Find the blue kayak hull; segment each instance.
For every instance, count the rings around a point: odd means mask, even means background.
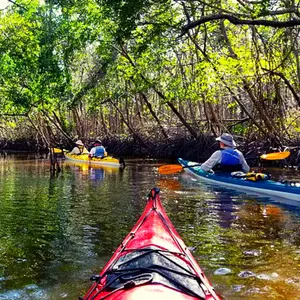
[[[245,178],[238,178],[230,176],[230,174],[214,174],[208,173],[203,171],[199,165],[199,163],[189,161],[179,158],[178,160],[180,164],[181,164],[185,171],[195,176],[202,181],[224,186],[225,187],[237,189],[250,192],[280,197],[285,198],[291,200],[295,200],[300,201],[300,186],[291,186],[291,185],[271,180],[253,181],[248,180]],[[198,165],[194,167],[193,165]]]

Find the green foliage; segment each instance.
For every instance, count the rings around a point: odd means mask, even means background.
[[[300,128],[300,114],[299,110],[295,110],[293,109],[287,112],[287,117],[284,121],[284,123],[286,127],[289,131],[290,136],[295,139],[297,139],[299,138]]]
[[[135,118],[135,102],[142,91],[150,98],[153,109],[161,120],[171,119],[173,115],[165,104],[166,100],[184,108],[183,114],[190,120],[187,104],[195,105],[195,120],[210,117],[208,113],[204,114],[197,111],[202,101],[209,102],[225,119],[227,113],[238,118],[241,111],[248,111],[253,119],[264,125],[268,117],[278,131],[282,132],[280,119],[285,115],[287,107],[295,106],[288,82],[298,94],[299,84],[298,29],[240,26],[234,25],[228,21],[216,20],[203,24],[182,36],[181,27],[189,20],[193,21],[223,12],[247,19],[264,17],[269,20],[286,20],[289,16],[285,14],[272,14],[268,12],[286,8],[286,3],[266,0],[258,2],[243,3],[230,0],[206,3],[191,1],[182,3],[170,0],[77,0],[73,1],[59,0],[48,0],[43,3],[37,0],[21,0],[0,16],[0,94],[1,100],[0,109],[2,113],[26,113],[34,116],[42,111],[47,122],[58,115],[62,127],[70,133],[75,127],[69,110],[77,108],[95,115],[100,113],[108,117],[117,105],[130,118]],[[139,106],[148,118],[148,106],[140,100]],[[288,126],[297,132],[298,125],[292,120]],[[245,89],[246,82],[252,91],[252,99]],[[242,134],[246,128],[242,126],[234,129]],[[279,76],[267,70],[276,71]],[[236,103],[238,97],[242,102]]]
[[[147,14],[147,11],[152,8],[153,5],[163,5],[170,2],[169,0],[134,0],[136,1],[128,0],[121,1],[117,0],[97,0],[98,5],[105,8],[104,13],[117,24],[116,39],[117,43],[122,43],[126,40],[130,38],[133,30],[137,28],[139,22],[141,21],[144,14]]]

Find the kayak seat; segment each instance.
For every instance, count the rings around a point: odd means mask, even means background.
[[[233,172],[237,172],[242,170],[242,168],[241,164],[233,165],[229,165],[221,164],[223,165],[218,164],[212,169],[216,172],[229,172],[227,173]]]
[[[187,264],[173,253],[155,248],[145,248],[140,250],[136,250],[121,257],[119,259],[102,277],[106,275],[107,276],[106,280],[107,284],[104,289],[110,291],[123,288],[128,288],[143,284],[145,283],[160,284],[167,286],[173,289],[178,290],[200,299],[205,299],[205,294],[201,287],[200,279],[193,274],[188,264]]]

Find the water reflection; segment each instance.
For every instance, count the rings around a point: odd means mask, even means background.
[[[160,178],[157,182],[156,186],[162,190],[169,190],[178,191],[182,189],[180,182],[178,179],[163,177],[165,178]]]
[[[221,283],[217,288],[224,291],[220,293],[231,299],[250,299],[254,298],[259,299],[269,298],[276,299],[283,297],[298,299],[300,288],[300,274],[298,266],[300,259],[299,229],[300,222],[299,217],[300,203],[294,201],[292,206],[278,199],[251,197],[246,194],[194,181],[192,177],[185,173],[181,177],[182,187],[194,194],[198,186],[198,191],[208,193],[204,201],[209,207],[213,207],[214,214],[210,216],[210,233],[214,232],[214,236],[218,236],[218,240],[213,240],[204,235],[201,226],[195,230],[197,238],[189,241],[197,245],[196,254],[199,260],[210,262],[210,269],[214,269],[211,280]],[[232,286],[232,290],[228,290],[223,287],[225,283]],[[209,241],[211,248],[204,245],[203,240]],[[220,232],[220,227],[227,230]],[[219,227],[214,224],[219,224]]]
[[[217,212],[218,217],[217,219],[220,226],[225,229],[231,227],[234,220],[237,218],[236,213],[237,209],[236,197],[239,193],[222,188],[214,186],[206,185],[201,185],[201,181],[200,183],[188,174],[183,174],[179,180],[184,183],[185,187],[193,187],[193,189],[199,189],[199,185],[204,188],[206,194],[210,194],[209,200],[215,212]]]
[[[219,215],[220,219],[219,223],[222,228],[230,228],[232,224],[232,222],[235,218],[234,214],[233,214],[235,210],[234,207],[232,196],[227,193],[223,192],[218,192],[214,195],[216,195],[216,202],[219,202],[220,205],[219,210]]]
[[[64,163],[61,173],[55,178],[50,178],[48,159],[14,160],[7,158],[0,165],[0,299],[78,299],[90,286],[89,277],[100,270],[135,223],[144,208],[149,190],[156,185],[162,189],[161,198],[169,217],[187,245],[194,249],[194,255],[218,291],[229,299],[279,299],[284,298],[297,299],[300,289],[299,265],[300,261],[300,204],[294,206],[265,198],[256,197],[192,181],[190,175],[178,174],[174,176],[163,177],[156,173],[157,162],[153,161],[129,161],[125,170]]]
[[[104,179],[105,171],[103,169],[99,169],[91,168],[90,173],[90,178],[91,180],[96,182],[101,181]]]
[[[64,161],[63,164],[63,168],[67,171],[71,171],[75,174],[77,178],[85,178],[83,179],[88,180],[92,183],[97,184],[97,185],[101,183],[101,181],[104,181],[106,174],[118,174],[122,175],[124,170],[124,169],[112,166],[111,168],[110,166],[94,165],[86,163],[81,163],[68,161]]]

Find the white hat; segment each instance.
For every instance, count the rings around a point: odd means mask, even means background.
[[[84,146],[83,142],[81,140],[77,140],[75,143],[76,145],[80,145]]]
[[[93,144],[99,143],[98,144],[102,145],[102,141],[98,138],[96,139],[95,139],[94,143]]]
[[[227,146],[233,148],[235,148],[237,146],[231,134],[225,133],[223,133],[220,137],[216,138],[216,140],[221,142]]]

